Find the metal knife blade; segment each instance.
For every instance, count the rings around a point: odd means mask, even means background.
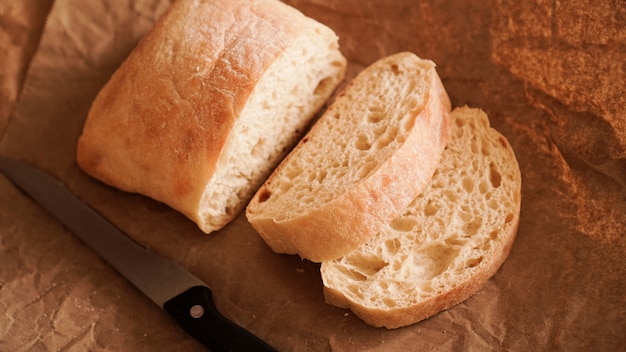
[[[206,284],[177,264],[143,248],[129,238],[117,228],[70,192],[59,182],[45,173],[25,163],[0,156],[0,170],[10,180],[54,216],[148,297],[167,312],[190,334],[197,340],[215,351],[275,351],[271,346],[221,315],[213,303],[211,291]]]

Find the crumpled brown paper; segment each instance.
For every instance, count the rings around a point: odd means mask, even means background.
[[[227,316],[283,351],[509,350],[616,351],[626,349],[626,121],[625,98],[626,4],[618,0],[550,2],[535,0],[517,3],[500,0],[482,1],[291,0],[285,1],[334,29],[349,63],[348,79],[377,58],[405,49],[434,61],[455,107],[465,104],[483,109],[489,114],[493,125],[509,139],[519,159],[523,180],[521,220],[517,240],[506,263],[479,293],[460,305],[412,326],[394,330],[376,329],[366,325],[348,311],[325,305],[318,265],[295,257],[273,254],[241,216],[217,235],[204,235],[186,218],[165,206],[141,196],[119,192],[88,177],[77,168],[74,160],[75,144],[91,101],[101,86],[167,6],[168,0],[106,1],[56,0],[43,24],[49,6],[12,9],[13,0],[0,0],[2,59],[12,64],[1,67],[0,154],[28,161],[53,175],[140,244],[183,265],[212,286],[217,306]],[[0,317],[0,351],[107,350],[114,351],[186,351],[203,349],[167,316],[54,219],[0,175]]]
[[[9,117],[14,107],[30,62],[39,41],[44,21],[52,4],[53,0],[38,0],[10,1],[3,0],[0,4],[0,129],[0,136],[8,122]]]

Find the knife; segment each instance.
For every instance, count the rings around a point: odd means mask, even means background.
[[[198,341],[214,351],[276,351],[270,345],[223,316],[217,309],[213,301],[211,289],[199,279],[175,263],[141,247],[66,189],[61,183],[38,169],[20,161],[0,156],[0,171],[22,190],[63,223],[69,229],[154,302],[178,322],[185,331]]]

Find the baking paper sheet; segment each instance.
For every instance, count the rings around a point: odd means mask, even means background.
[[[50,173],[140,244],[183,265],[211,286],[220,311],[282,351],[508,350],[626,351],[626,65],[626,3],[617,0],[553,2],[534,0],[516,3],[502,0],[478,1],[291,0],[286,2],[337,31],[343,52],[349,60],[348,79],[380,57],[406,49],[434,61],[454,106],[467,105],[485,109],[493,125],[509,139],[519,159],[523,179],[521,220],[518,235],[508,260],[480,292],[461,304],[415,325],[395,330],[370,328],[348,311],[325,305],[318,265],[297,257],[272,253],[241,216],[219,233],[206,236],[181,214],[145,197],[114,190],[83,174],[74,162],[75,144],[91,102],[106,80],[170,3],[166,0],[85,1],[77,0],[24,1],[0,0],[1,89],[0,94],[0,154],[25,160]],[[203,349],[167,316],[53,218],[0,175],[0,351],[187,351]]]

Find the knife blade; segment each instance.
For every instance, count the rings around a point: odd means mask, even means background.
[[[65,188],[60,182],[44,172],[21,161],[0,156],[0,170],[11,181],[55,217],[129,281],[178,322],[185,331],[198,341],[214,351],[276,351],[273,347],[225,317],[218,311],[213,301],[211,289],[202,281],[179,265],[140,246],[107,220]]]

